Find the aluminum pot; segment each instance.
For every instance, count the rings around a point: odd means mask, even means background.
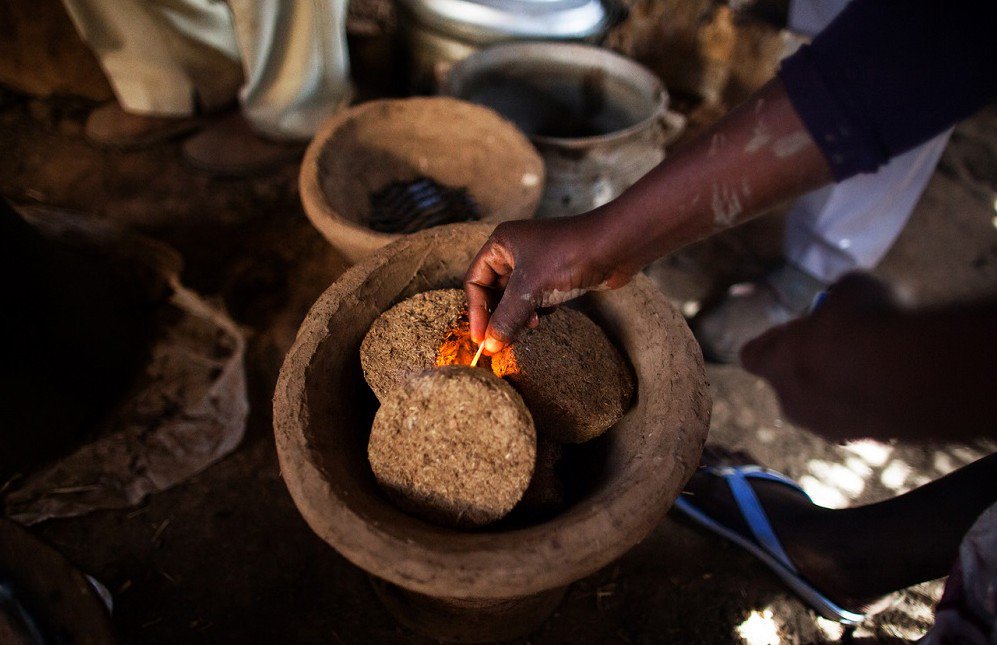
[[[669,96],[659,79],[649,70],[629,59],[602,48],[572,43],[510,43],[487,48],[454,65],[443,83],[442,93],[492,108],[521,129],[540,152],[546,168],[547,182],[538,217],[566,216],[581,213],[612,200],[665,158],[665,147],[681,133],[686,119],[668,110]]]
[[[533,40],[599,43],[623,12],[619,0],[399,0],[400,21],[410,66],[409,72],[412,89],[418,92],[434,92],[450,66],[485,47],[504,42]]]

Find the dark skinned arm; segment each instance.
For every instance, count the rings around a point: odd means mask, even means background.
[[[832,287],[824,304],[815,313],[772,329],[746,345],[741,357],[744,368],[770,381],[777,393],[787,418],[836,442],[865,437],[881,439],[968,441],[997,433],[997,343],[993,340],[997,322],[997,297],[977,302],[911,310],[898,305],[886,286],[865,275],[852,274]]]
[[[464,279],[470,310],[471,333],[475,342],[486,342],[485,353],[494,353],[513,340],[526,325],[535,324],[537,309],[559,305],[589,290],[619,288],[652,260],[752,218],[779,203],[831,182],[828,164],[792,106],[779,79],[770,82],[704,134],[660,164],[612,202],[577,217],[509,222],[499,226],[476,256]]]

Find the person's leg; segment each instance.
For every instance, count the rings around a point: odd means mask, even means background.
[[[88,131],[99,144],[124,145],[150,143],[161,130],[168,136],[190,128],[190,117],[201,111],[213,111],[233,102],[242,77],[230,15],[225,4],[208,0],[159,0],[153,3],[130,0],[62,0],[82,38],[95,53],[115,93],[118,104],[97,109],[88,125]]]
[[[242,111],[255,130],[273,139],[307,140],[313,136],[322,122],[352,98],[352,90],[346,36],[346,0],[322,0],[288,3],[271,0],[231,0],[238,40],[244,63],[246,82],[239,94]]]
[[[151,2],[132,0],[62,0],[81,36],[98,58],[122,107],[131,113],[160,116],[190,116],[200,108],[207,110],[215,109],[231,101],[241,81],[238,53],[229,13],[225,4],[208,0],[158,0]]]
[[[949,130],[928,142],[893,159],[874,174],[856,176],[839,184],[826,187],[802,197],[794,204],[788,216],[784,249],[787,261],[825,284],[831,284],[850,271],[871,269],[879,263],[901,232],[932,175],[951,134]]]
[[[799,198],[791,209],[787,219],[784,246],[785,263],[757,282],[734,285],[720,304],[697,319],[693,327],[705,353],[711,358],[725,362],[736,362],[743,345],[772,327],[807,313],[815,296],[848,272],[872,269],[880,262],[901,232],[930,178],[951,134],[949,130],[926,143],[895,158],[873,174],[856,176],[839,184],[828,186]]]
[[[760,280],[733,286],[718,305],[700,315],[694,323],[694,330],[707,357],[724,362],[737,363],[741,347],[770,328],[806,314],[815,296],[849,271],[870,270],[879,263],[904,227],[933,172],[951,134],[950,130],[893,159],[873,174],[861,175],[813,192],[798,199],[791,208],[787,218],[783,250],[785,262]],[[815,36],[841,12],[850,0],[793,0],[790,6],[789,29],[805,36]]]
[[[752,481],[751,485],[791,561],[808,581],[834,601],[846,607],[857,608],[891,592],[946,575],[956,558],[961,540],[980,514],[997,501],[997,458],[997,453],[977,461],[942,478],[898,497],[875,504],[845,509],[829,509],[817,506],[802,494],[784,485],[766,481]],[[711,518],[745,536],[751,534],[724,480],[700,470],[685,487],[691,501]]]
[[[916,148],[893,159],[873,174],[860,175],[801,197],[792,207],[787,217],[784,255],[789,264],[828,286],[850,271],[871,269],[878,264],[899,235],[930,178],[951,134],[948,130]],[[796,33],[812,37],[818,34],[846,7],[850,0],[792,0],[787,27]]]
[[[230,0],[247,81],[239,93],[243,118],[233,118],[187,142],[184,148],[185,156],[193,165],[218,174],[239,174],[262,170],[301,151],[300,144],[312,137],[322,122],[352,98],[345,27],[346,0],[327,0],[287,3],[276,1]]]

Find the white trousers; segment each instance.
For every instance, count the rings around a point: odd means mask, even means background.
[[[950,130],[893,159],[874,173],[856,176],[806,195],[796,201],[789,212],[784,243],[784,255],[788,261],[826,283],[832,283],[849,271],[870,269],[879,263],[903,228],[932,174],[951,134]],[[812,36],[822,30],[847,4],[849,0],[793,0],[790,6],[789,27],[795,32]]]
[[[278,139],[311,138],[322,121],[352,97],[345,32],[347,0],[229,0],[228,4],[219,0],[62,0],[80,34],[98,58],[122,107],[132,113],[165,116],[186,116],[220,109],[238,98],[244,115],[259,132]]]

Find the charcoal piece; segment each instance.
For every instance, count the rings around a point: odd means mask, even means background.
[[[479,220],[481,216],[479,206],[465,188],[444,187],[429,178],[419,177],[410,181],[395,181],[370,194],[371,211],[366,224],[373,230],[386,233],[411,233],[427,228],[444,224]]]

